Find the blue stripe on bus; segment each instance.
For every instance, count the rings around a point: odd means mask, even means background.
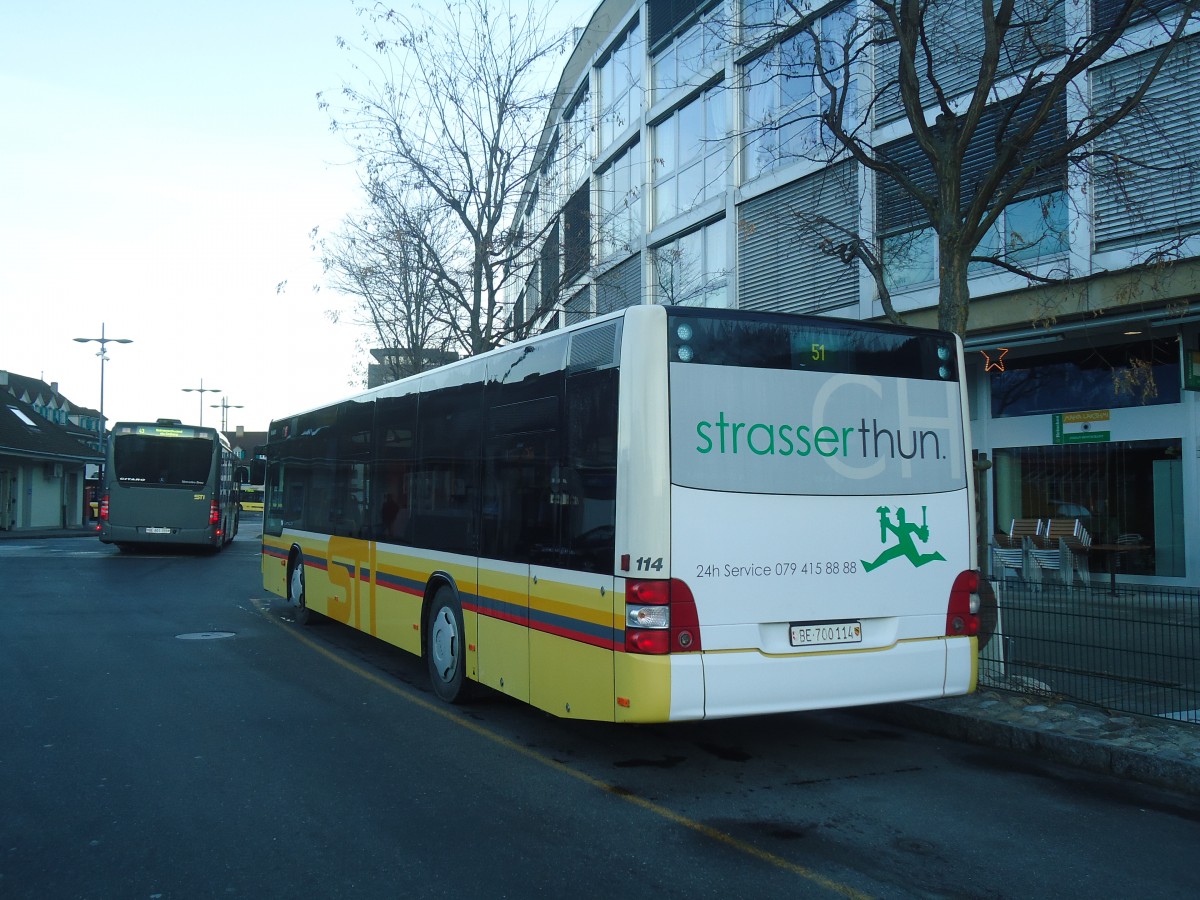
[[[475,602],[472,607],[477,613],[496,619],[521,625],[528,626],[528,608],[523,605],[480,594],[475,596]]]
[[[624,634],[615,628],[567,616],[531,609],[530,614],[530,627],[542,632],[574,640],[609,649],[613,649],[618,642],[624,644]]]
[[[530,608],[526,605],[458,589],[462,609],[491,618],[516,624],[544,633],[607,649],[624,649],[623,632],[617,628],[603,625],[577,618]],[[425,583],[419,580],[377,570],[374,575],[375,585],[419,597],[424,595]],[[371,569],[336,560],[330,563],[324,555],[303,553],[304,564],[323,571],[336,566],[364,583],[370,583]],[[286,558],[287,553],[277,548],[264,546],[263,553],[280,558]]]
[[[379,586],[417,596],[424,596],[425,582],[377,570],[375,574],[375,582]]]

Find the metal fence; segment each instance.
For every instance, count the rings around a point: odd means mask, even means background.
[[[998,599],[997,632],[980,655],[980,684],[1074,699],[1112,710],[1165,717],[1200,725],[1200,592],[1123,584],[1116,590],[1107,584],[1085,587],[1007,579],[994,582]]]

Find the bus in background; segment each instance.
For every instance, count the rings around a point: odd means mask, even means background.
[[[152,423],[115,422],[108,440],[105,469],[105,485],[100,503],[100,540],[123,550],[146,544],[200,545],[218,550],[233,539],[239,526],[238,480],[241,475],[227,438],[214,428],[184,426],[179,420],[160,419]]]
[[[643,305],[495,350],[270,424],[262,565],[264,588],[286,599],[300,624],[319,613],[424,657],[436,694],[455,703],[475,681],[559,716],[629,722],[695,720],[967,694],[976,686],[980,591],[961,343],[954,334],[791,315]]]
[[[240,470],[244,479],[240,485],[240,510],[245,513],[262,513],[264,509],[265,469],[265,455],[261,447],[255,447],[252,456],[245,459]]]

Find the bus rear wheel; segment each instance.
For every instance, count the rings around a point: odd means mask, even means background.
[[[425,655],[433,689],[439,698],[448,703],[457,703],[466,699],[467,691],[465,672],[465,653],[463,620],[461,610],[453,589],[448,586],[442,586],[436,592],[430,608],[425,635]]]
[[[315,614],[307,607],[305,589],[304,565],[302,559],[296,559],[293,563],[289,573],[288,582],[288,600],[293,612],[293,621],[299,625],[307,625],[313,622]]]

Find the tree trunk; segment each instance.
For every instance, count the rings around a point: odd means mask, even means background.
[[[968,268],[970,254],[960,250],[957,234],[949,235],[942,233],[939,237],[939,284],[938,327],[943,330],[953,332],[962,337],[966,335],[969,301]]]

